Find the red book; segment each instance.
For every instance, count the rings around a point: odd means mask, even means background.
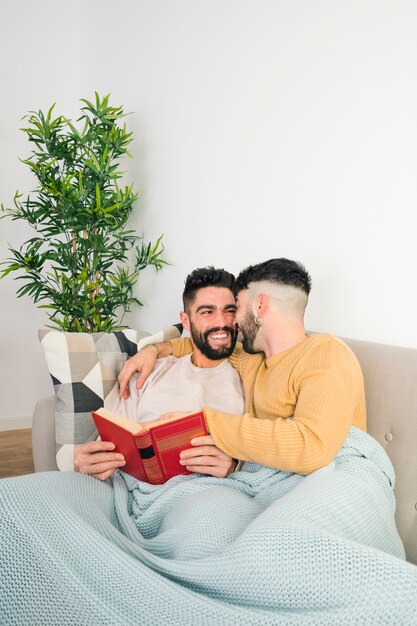
[[[154,484],[162,484],[172,477],[181,474],[190,474],[188,470],[179,463],[179,455],[182,450],[189,448],[191,439],[208,434],[204,413],[200,411],[170,421],[156,420],[145,423],[139,423],[133,422],[104,408],[91,412],[102,441],[112,441],[116,446],[115,450],[125,456],[126,464],[120,469],[138,479]]]

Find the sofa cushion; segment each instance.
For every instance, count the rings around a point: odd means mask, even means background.
[[[41,329],[38,334],[44,352],[54,388],[56,398],[55,413],[55,433],[57,466],[61,470],[73,470],[73,449],[75,445],[94,439],[97,435],[91,412],[102,406],[110,407],[114,404],[118,393],[117,377],[125,361],[133,355],[146,344],[180,336],[182,329],[181,325],[175,325],[153,334],[128,329],[112,333],[70,333],[53,330]]]

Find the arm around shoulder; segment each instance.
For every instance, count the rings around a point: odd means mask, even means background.
[[[129,388],[128,386],[130,378],[138,371],[138,377],[136,383],[138,389],[142,388],[149,375],[154,369],[157,359],[168,356],[172,353],[171,341],[166,341],[155,344],[149,344],[132,357],[126,361],[118,377],[119,387],[119,397],[127,399],[129,395]]]

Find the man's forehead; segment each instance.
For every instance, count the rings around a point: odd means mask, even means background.
[[[208,286],[201,288],[196,292],[194,300],[192,304],[193,308],[202,306],[203,305],[221,307],[228,305],[235,305],[235,300],[233,292],[229,289],[225,287]]]

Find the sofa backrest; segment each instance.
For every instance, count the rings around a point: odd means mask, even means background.
[[[396,479],[395,493],[397,502],[396,519],[398,529],[404,544],[408,561],[417,564],[417,350],[369,342],[343,338],[358,358],[364,375],[367,407],[367,422],[368,432],[379,441],[386,451],[395,469]]]

